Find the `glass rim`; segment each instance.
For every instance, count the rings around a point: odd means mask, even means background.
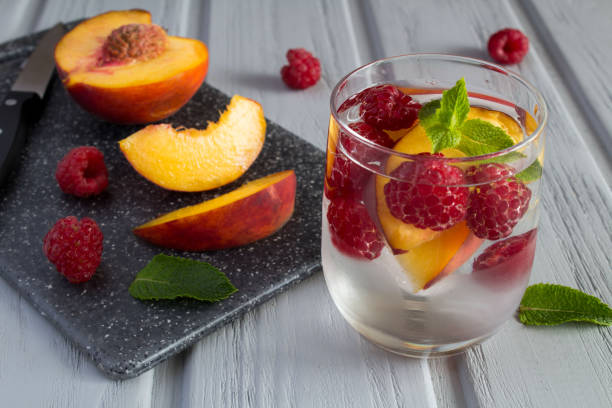
[[[450,157],[426,156],[427,160],[435,160],[458,163],[486,160],[502,156],[521,149],[533,142],[546,126],[548,119],[548,109],[544,98],[540,91],[531,83],[518,74],[499,65],[481,59],[450,54],[440,53],[408,53],[379,59],[359,67],[351,71],[338,81],[332,90],[330,100],[330,108],[331,114],[340,128],[347,133],[361,142],[376,150],[399,157],[414,160],[424,160],[424,155],[403,153],[392,148],[379,145],[362,136],[340,120],[337,110],[334,105],[334,99],[348,79],[358,72],[366,69],[380,62],[422,57],[434,60],[442,60],[459,62],[474,65],[506,75],[517,81],[535,95],[539,112],[542,118],[535,130],[517,144],[495,152],[477,156],[457,157]]]

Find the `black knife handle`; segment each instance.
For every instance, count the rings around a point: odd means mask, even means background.
[[[11,91],[2,102],[0,105],[0,184],[3,184],[13,165],[19,156],[25,142],[26,134],[26,123],[31,116],[38,110],[41,102],[39,96],[35,93]]]

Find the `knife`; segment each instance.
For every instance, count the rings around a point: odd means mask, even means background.
[[[42,109],[42,103],[49,84],[55,71],[54,56],[55,46],[65,33],[65,27],[60,22],[46,33],[28,59],[12,88],[0,105],[0,185],[4,182],[24,145],[26,136],[26,124],[36,118]]]

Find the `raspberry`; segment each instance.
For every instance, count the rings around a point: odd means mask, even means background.
[[[104,161],[104,156],[97,148],[89,146],[83,146],[72,149],[68,152],[58,164],[55,175],[59,185],[63,192],[81,197],[86,197],[100,193],[108,186],[108,173]]]
[[[361,99],[360,114],[365,122],[374,127],[379,129],[394,130],[409,128],[413,125],[417,118],[421,105],[392,85],[380,85],[364,90],[359,94],[357,99]]]
[[[520,62],[528,52],[529,44],[529,40],[520,30],[507,28],[497,32],[491,36],[488,42],[488,51],[492,58],[499,63],[504,64],[515,64]]]
[[[392,172],[391,176],[405,181],[391,179],[384,187],[386,202],[392,215],[408,224],[412,224],[421,229],[444,230],[453,226],[465,217],[469,192],[468,188],[459,186],[465,183],[465,178],[463,173],[460,169],[437,160],[417,160],[404,162]],[[420,156],[432,156],[428,153],[421,153]],[[441,153],[433,156],[442,157]]]
[[[362,136],[378,145],[390,148],[394,145],[394,141],[390,138],[388,134],[381,130],[375,128],[364,122],[356,122],[350,124],[349,127],[357,133]]]
[[[525,233],[497,242],[485,249],[483,253],[476,258],[473,264],[473,272],[480,281],[489,284],[493,284],[497,286],[514,282],[518,279],[527,276],[531,268],[535,252],[535,246],[537,229],[533,229]]]
[[[284,82],[290,87],[296,89],[304,89],[314,85],[319,80],[321,71],[320,68],[320,61],[305,49],[300,48],[298,49],[289,49],[286,55],[289,64],[282,67],[281,72],[281,76]]]
[[[337,151],[328,184],[334,191],[328,191],[328,198],[337,194],[360,192],[365,184],[370,172],[356,163],[348,157],[342,151],[338,150]],[[380,161],[382,154],[354,139],[350,136],[343,132],[339,133],[339,142],[348,153],[356,160],[362,163],[366,163],[374,161]],[[382,146],[391,147],[394,142],[385,132],[376,129],[363,122],[358,122],[349,124],[350,128],[365,138]]]
[[[379,256],[384,246],[383,238],[377,229],[368,212],[365,205],[350,197],[338,197],[331,200],[327,213],[332,243],[336,246],[337,249],[347,255],[360,259],[364,259],[373,260]]]
[[[58,271],[72,283],[79,283],[87,281],[93,276],[100,263],[103,246],[103,234],[94,220],[86,217],[79,221],[73,215],[59,220],[44,237],[43,244],[43,250],[48,259],[55,265]]]
[[[476,186],[469,196],[469,205],[467,213],[467,225],[477,237],[492,240],[503,238],[510,235],[514,227],[527,210],[531,195],[531,191],[519,180],[512,176],[509,168],[501,164],[495,163],[490,163],[481,166],[468,169],[467,178],[471,184],[488,183]]]

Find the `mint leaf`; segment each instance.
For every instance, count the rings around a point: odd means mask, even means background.
[[[458,144],[461,139],[461,133],[454,129],[449,129],[439,124],[431,127],[427,130],[427,136],[429,136],[432,143],[433,152],[438,152],[446,148],[454,147]]]
[[[488,154],[510,147],[514,145],[514,141],[503,129],[481,119],[472,119],[466,121],[462,124],[460,129],[462,136],[457,148],[469,156],[474,156]]]
[[[527,288],[519,307],[519,320],[526,325],[555,325],[573,321],[591,322],[598,325],[607,326],[612,325],[612,309],[597,298],[572,288],[560,285],[550,284],[536,284]]]
[[[129,292],[133,297],[141,300],[162,299],[174,299],[180,297],[187,297],[212,302],[218,301],[226,298],[237,290],[223,273],[213,266],[205,262],[159,254],[154,257],[137,275],[129,288]]]
[[[432,145],[432,154],[447,148],[457,148],[469,156],[477,156],[495,152],[514,145],[514,140],[501,128],[480,119],[466,120],[470,109],[468,95],[464,79],[462,77],[453,87],[443,92],[441,100],[433,100],[423,106],[419,112],[419,119]]]
[[[447,126],[451,129],[458,128],[466,119],[470,109],[467,91],[464,79],[462,78],[456,82],[455,86],[443,92],[442,98],[440,104],[440,108],[437,114],[441,123]]]
[[[542,174],[542,167],[539,160],[535,160],[532,164],[520,173],[516,174],[516,178],[517,178],[526,183],[534,181],[540,178]]]
[[[438,123],[439,120],[435,112],[440,108],[441,100],[437,99],[429,102],[422,106],[423,107],[419,110],[418,117],[421,124],[424,128],[428,128]]]
[[[441,100],[433,100],[423,106],[419,112],[419,120],[432,144],[432,153],[436,153],[444,149],[455,147],[461,139],[460,127],[467,117],[470,109],[469,102],[464,79],[461,78],[454,87],[443,92]]]

